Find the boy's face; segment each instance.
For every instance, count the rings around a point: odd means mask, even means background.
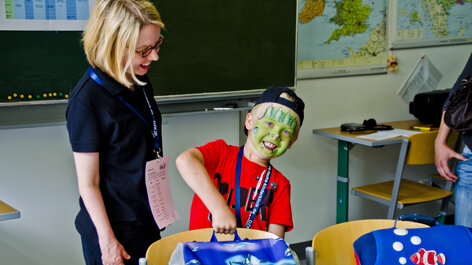
[[[290,147],[295,136],[296,128],[298,122],[298,115],[290,109],[278,104],[270,104],[262,114],[257,117],[253,117],[254,121],[251,133],[250,141],[255,149],[266,158],[274,158],[280,156]]]

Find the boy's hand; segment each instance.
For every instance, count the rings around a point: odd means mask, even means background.
[[[212,215],[212,226],[216,233],[229,234],[234,234],[236,230],[237,225],[236,224],[236,219],[234,213],[227,207],[226,207],[220,211],[216,212]]]

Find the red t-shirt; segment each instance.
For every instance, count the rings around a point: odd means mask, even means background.
[[[224,140],[217,140],[196,148],[202,153],[204,160],[204,165],[218,190],[226,200],[233,212],[235,207],[234,193],[235,185],[235,175],[238,151],[240,147],[228,145]],[[272,173],[258,212],[255,217],[251,228],[267,231],[269,223],[285,225],[288,232],[293,229],[292,215],[290,201],[290,182],[278,171],[272,166]],[[242,225],[245,226],[257,198],[254,194],[257,186],[259,190],[263,183],[265,174],[267,167],[262,166],[250,161],[243,156],[240,183],[240,195],[241,217]],[[211,228],[212,226],[210,213],[199,197],[195,195],[192,203],[190,215],[190,230],[202,228]]]

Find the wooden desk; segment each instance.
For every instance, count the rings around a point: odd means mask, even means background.
[[[313,134],[329,137],[338,140],[338,144],[337,187],[336,210],[336,223],[340,223],[348,221],[348,206],[349,184],[349,152],[352,148],[354,144],[359,144],[371,147],[383,146],[393,144],[401,144],[401,148],[397,165],[396,174],[401,174],[402,166],[402,162],[407,155],[408,141],[405,137],[398,137],[382,140],[369,140],[358,138],[357,137],[365,134],[342,132],[339,127],[332,128],[318,129],[313,130]],[[415,120],[406,120],[408,121],[389,122],[383,123],[390,125],[396,129],[401,129],[410,130],[411,126],[420,125],[419,121]],[[366,134],[376,132],[374,131],[370,131]]]
[[[0,221],[12,219],[20,218],[20,212],[7,204],[0,200]]]

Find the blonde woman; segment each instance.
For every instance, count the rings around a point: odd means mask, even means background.
[[[158,51],[163,40],[161,30],[164,25],[157,10],[150,2],[143,0],[97,0],[83,35],[83,45],[90,66],[71,93],[66,113],[67,127],[75,161],[80,197],[80,210],[75,220],[76,227],[81,236],[84,256],[86,264],[138,264],[139,257],[144,257],[147,247],[160,238],[159,230],[153,218],[147,197],[144,178],[145,163],[162,154],[161,115],[153,95],[153,90],[146,75],[151,63],[159,59]]]

